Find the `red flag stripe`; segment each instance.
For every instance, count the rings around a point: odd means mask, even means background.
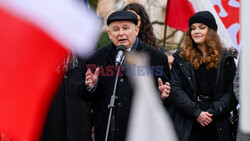
[[[195,11],[191,3],[187,0],[168,0],[167,5],[166,12],[165,23],[169,26],[177,29],[185,32],[188,27],[188,21],[191,16],[195,13]]]
[[[0,40],[1,38],[0,47],[0,64],[1,68],[0,79],[0,109],[1,113],[0,122],[0,139],[4,140],[6,139],[18,141],[28,140],[32,141],[39,140],[40,135],[42,130],[47,108],[60,81],[62,73],[57,73],[56,69],[64,56],[69,52],[61,45],[36,26],[7,12],[3,9],[0,8]]]

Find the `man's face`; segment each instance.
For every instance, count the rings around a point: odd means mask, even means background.
[[[137,26],[133,23],[129,21],[114,21],[109,25],[108,32],[109,37],[116,46],[123,45],[127,47],[125,48],[130,48],[135,42],[136,38],[138,34],[138,26]]]

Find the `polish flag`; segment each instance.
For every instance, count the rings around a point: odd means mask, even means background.
[[[210,11],[214,16],[216,20],[218,27],[218,28],[217,32],[221,39],[224,46],[228,48],[232,47],[236,47],[233,42],[233,39],[231,39],[230,35],[221,19],[217,13],[214,7],[215,5],[216,7],[215,3],[212,3],[212,1],[219,1],[217,0],[168,0],[167,5],[165,21],[165,23],[171,27],[175,28],[182,31],[186,31],[188,27],[188,21],[191,16],[195,13],[201,11]],[[186,12],[185,14],[183,13]]]
[[[41,134],[49,105],[52,100],[63,75],[62,65],[65,58],[72,50],[82,56],[90,54],[94,49],[99,33],[99,26],[98,18],[90,11],[83,10],[84,6],[79,3],[71,1],[63,0],[0,0],[0,76],[0,141],[36,141],[40,139]]]

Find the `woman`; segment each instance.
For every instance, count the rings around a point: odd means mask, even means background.
[[[172,65],[171,76],[172,93],[174,96],[174,103],[175,111],[173,118],[178,136],[181,141],[188,141],[186,140],[195,141],[218,141],[216,140],[227,141],[232,140],[231,129],[228,116],[233,106],[237,103],[233,91],[233,79],[235,74],[236,66],[234,62],[234,56],[230,54],[223,48],[220,40],[216,32],[217,30],[217,25],[214,17],[209,11],[202,11],[193,15],[189,20],[189,27],[185,36],[183,49],[181,51],[174,54],[174,61]]]
[[[153,47],[158,48],[156,44],[156,38],[153,32],[153,28],[148,15],[145,10],[145,8],[141,5],[137,3],[132,3],[125,6],[123,10],[127,10],[132,12],[136,14],[138,18],[138,24],[140,28],[139,32],[138,37],[147,44]]]

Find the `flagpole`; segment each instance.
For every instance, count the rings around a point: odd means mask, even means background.
[[[166,50],[166,39],[167,29],[167,25],[165,23],[164,29],[164,33],[163,42],[163,46],[165,52]]]

